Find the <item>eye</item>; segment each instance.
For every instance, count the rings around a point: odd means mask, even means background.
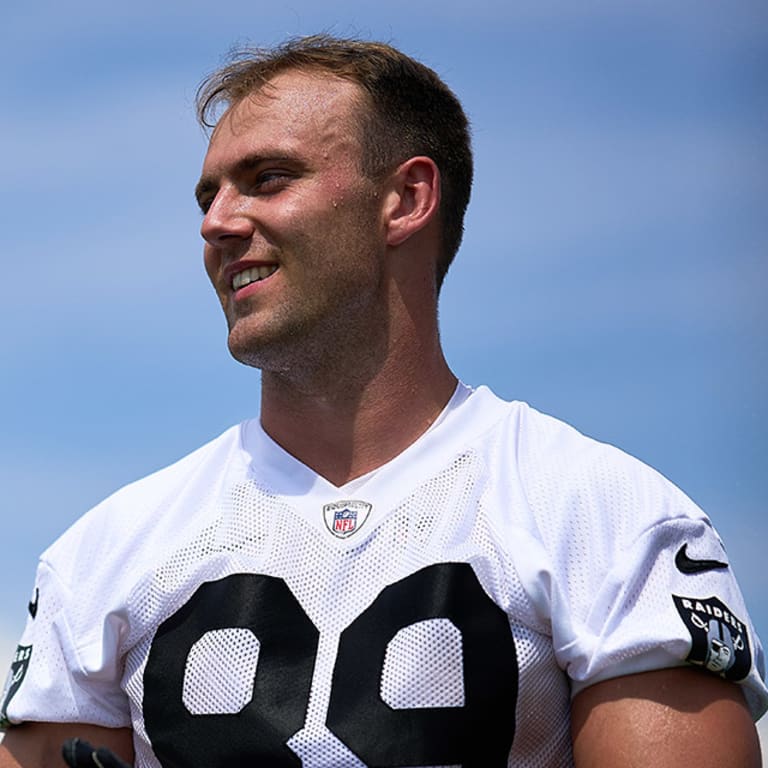
[[[202,215],[208,214],[207,213],[210,208],[215,196],[211,195],[204,196],[198,197],[197,202]]]
[[[195,198],[202,214],[206,215],[218,193],[218,187],[209,183],[201,183],[195,188]]]
[[[294,176],[284,169],[268,169],[258,173],[254,181],[253,186],[254,192],[267,194],[278,191],[284,187]]]

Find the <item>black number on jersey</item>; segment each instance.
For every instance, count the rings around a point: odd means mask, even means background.
[[[388,587],[342,632],[334,668],[326,725],[369,768],[400,768],[404,766],[461,765],[465,768],[505,768],[514,735],[518,677],[515,646],[506,615],[484,592],[470,566],[464,562],[432,565]],[[301,760],[285,744],[304,724],[320,634],[282,579],[256,574],[237,574],[202,585],[182,608],[158,628],[144,672],[144,722],[155,753],[163,768],[179,768],[195,765],[218,768],[235,765],[301,766]],[[387,649],[398,632],[433,619],[447,620],[459,632],[463,673],[463,705],[396,707],[384,702],[381,691]],[[182,698],[187,659],[194,645],[209,631],[236,628],[249,629],[261,643],[252,699],[236,714],[190,714]]]
[[[164,768],[180,766],[204,766],[208,768],[250,764],[274,767],[301,766],[301,761],[284,743],[303,725],[310,689],[319,633],[283,580],[263,575],[235,574],[218,581],[203,584],[183,607],[159,627],[151,648],[144,675],[144,712],[145,726],[154,751]],[[183,701],[183,686],[187,659],[194,644],[208,632],[232,628],[248,628],[260,641],[259,662],[251,701],[237,714],[192,715]]]

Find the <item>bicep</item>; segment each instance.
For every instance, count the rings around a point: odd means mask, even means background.
[[[76,737],[86,740],[97,746],[109,748],[118,756],[130,764],[133,764],[134,755],[131,729],[122,728],[106,728],[98,726],[81,724],[26,723],[9,730],[0,744],[0,768],[51,768],[65,765],[60,752],[65,739]]]
[[[598,683],[583,690],[575,697],[572,707],[572,730],[575,765],[579,768],[631,768],[652,765],[658,768],[689,768],[693,765],[723,768],[760,768],[760,750],[755,727],[741,691],[737,685],[693,668],[675,668],[624,676]]]

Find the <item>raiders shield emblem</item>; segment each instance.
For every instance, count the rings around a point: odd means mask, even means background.
[[[367,520],[372,509],[372,505],[367,502],[356,500],[347,500],[328,504],[323,507],[323,514],[326,526],[333,535],[339,538],[346,538],[357,532]]]
[[[747,677],[751,667],[751,652],[747,630],[743,622],[734,615],[723,602],[714,596],[706,598],[692,598],[673,595],[676,608],[691,635],[692,646],[687,658],[689,663],[703,667],[729,680],[738,681]]]
[[[6,715],[8,705],[15,694],[18,690],[26,674],[29,664],[32,652],[32,645],[28,646],[18,645],[4,689],[0,709],[0,726],[8,726],[9,722]]]

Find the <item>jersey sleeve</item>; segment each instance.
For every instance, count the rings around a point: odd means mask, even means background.
[[[119,640],[124,631],[124,622],[119,614],[111,613],[102,616],[91,627],[84,627],[77,619],[77,603],[84,597],[77,588],[65,584],[50,564],[43,560],[39,564],[27,623],[11,666],[1,700],[0,722],[3,728],[29,721],[42,722],[81,722],[109,727],[127,727],[131,723],[128,701],[120,686],[122,671],[118,654]]]
[[[632,544],[619,552],[616,560],[603,577],[590,601],[568,596],[576,609],[560,646],[563,664],[571,678],[574,693],[597,681],[615,676],[686,664],[690,664],[743,685],[753,713],[757,718],[768,706],[765,687],[763,651],[751,622],[728,556],[712,526],[704,519],[679,518],[660,522],[642,533]]]
[[[753,716],[758,719],[768,708],[763,649],[753,627],[728,554],[708,517],[680,490],[652,468],[617,449],[586,438],[565,425],[548,425],[530,455],[527,492],[548,561],[551,627],[556,658],[569,677],[573,694],[596,682],[623,675],[690,664],[742,685]]]
[[[149,627],[147,613],[134,610],[133,593],[141,594],[146,579],[151,579],[168,554],[169,543],[196,536],[195,513],[204,519],[208,506],[199,502],[216,491],[220,466],[237,472],[246,458],[241,455],[239,425],[171,465],[122,488],[84,514],[43,553],[39,564],[30,612],[0,703],[4,726],[25,722],[80,722],[109,727],[131,727],[132,713],[128,693],[127,656]]]

